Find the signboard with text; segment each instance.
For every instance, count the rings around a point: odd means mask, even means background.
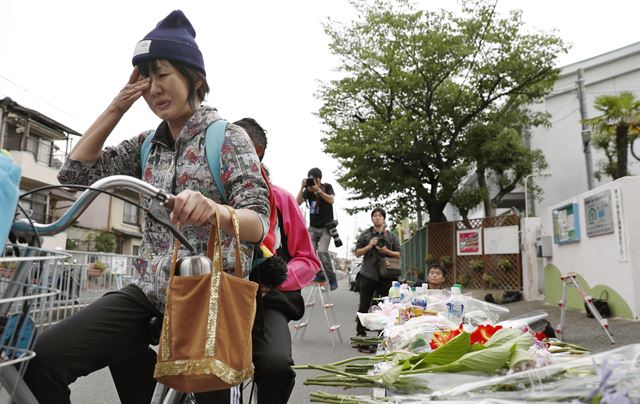
[[[552,211],[553,224],[554,242],[557,244],[563,244],[576,242],[580,242],[580,233],[578,205],[576,204],[568,204]]]
[[[611,203],[611,194],[609,189],[602,192],[585,198],[584,201],[585,210],[586,232],[588,237],[592,237],[614,233],[614,224]]]

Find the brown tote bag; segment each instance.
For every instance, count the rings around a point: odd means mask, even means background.
[[[212,263],[211,273],[195,276],[175,276],[177,245],[174,249],[167,294],[167,299],[154,376],[159,382],[181,392],[200,392],[227,389],[240,383],[253,375],[251,333],[256,311],[256,295],[259,284],[243,279],[240,251],[238,218],[233,208],[228,207],[232,218],[236,241],[236,262],[234,275],[223,272],[219,228],[219,218],[216,214],[216,222],[212,227],[207,249],[207,255]]]

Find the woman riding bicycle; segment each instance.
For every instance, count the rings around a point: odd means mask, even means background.
[[[86,185],[106,176],[121,174],[138,177],[155,186],[176,195],[170,217],[199,252],[204,253],[211,226],[218,214],[222,230],[223,266],[226,271],[233,272],[235,261],[233,231],[230,214],[220,203],[223,199],[217,189],[205,155],[205,133],[208,126],[220,118],[216,110],[201,104],[209,90],[202,55],[195,41],[195,30],[180,10],[171,13],[137,44],[133,58],[134,69],[126,85],[86,132],[71,152],[58,176],[61,183]],[[150,401],[156,383],[152,376],[157,355],[150,347],[153,332],[150,328],[150,319],[160,316],[164,309],[173,235],[161,224],[146,219],[140,254],[134,262],[138,277],[134,284],[104,296],[76,314],[53,326],[39,338],[35,348],[37,355],[30,363],[25,379],[37,398],[44,403],[70,403],[69,385],[79,377],[109,365],[121,402],[138,404]],[[269,226],[268,190],[261,174],[259,161],[251,141],[244,131],[235,125],[227,125],[220,156],[220,173],[227,202],[236,209],[239,217],[244,271],[248,273],[251,265],[253,245],[261,241]],[[104,143],[122,117],[141,96],[162,121],[155,131],[147,131],[116,146],[103,149]],[[198,402],[228,402],[229,391],[196,394]],[[152,149],[146,162],[141,162],[141,146],[145,138],[153,134]],[[143,201],[154,213],[163,214],[163,208]]]

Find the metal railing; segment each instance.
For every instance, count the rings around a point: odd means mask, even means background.
[[[63,262],[63,269],[56,288],[60,289],[60,294],[57,298],[57,303],[60,313],[60,319],[72,314],[110,291],[117,290],[129,284],[134,278],[133,256],[122,255],[98,252],[64,251],[72,256]],[[100,262],[105,265],[103,270],[96,269],[95,262]]]

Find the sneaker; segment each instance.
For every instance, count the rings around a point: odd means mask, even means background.
[[[331,279],[329,280],[330,290],[332,291],[337,289],[338,287],[337,280],[335,279]]]
[[[319,273],[314,277],[313,282],[325,282],[326,280],[324,274]]]

